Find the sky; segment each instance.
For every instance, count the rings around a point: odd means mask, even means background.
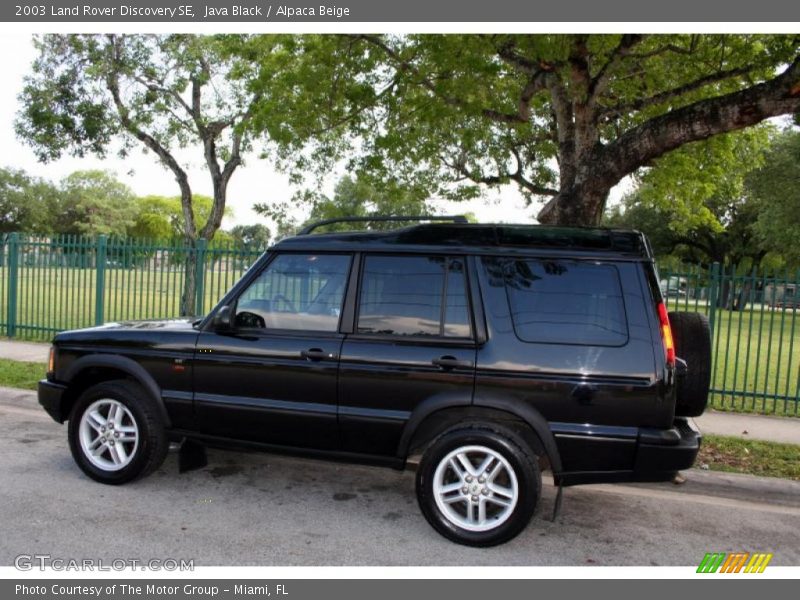
[[[177,196],[179,192],[175,179],[168,170],[161,166],[154,155],[135,150],[123,160],[112,155],[102,160],[92,156],[77,158],[67,156],[46,164],[40,163],[30,148],[17,139],[14,130],[15,116],[19,109],[17,97],[22,88],[23,79],[35,57],[30,35],[5,33],[0,38],[0,54],[3,58],[3,85],[0,90],[0,167],[22,169],[30,174],[56,181],[77,170],[100,169],[112,171],[138,195],[154,195]],[[287,175],[275,171],[267,161],[251,156],[235,173],[229,185],[228,206],[233,212],[223,220],[223,230],[238,224],[251,224],[261,221],[270,226],[270,222],[252,210],[252,204],[259,202],[282,202],[290,199],[295,190],[289,183]],[[438,214],[459,214],[471,212],[482,222],[533,222],[537,205],[527,206],[513,184],[492,190],[487,190],[483,198],[459,203],[438,201],[431,203]],[[211,179],[201,166],[202,150],[198,147],[188,149],[178,156],[189,162],[189,177],[194,193],[212,195]],[[323,192],[331,196],[335,180],[343,173],[337,173],[325,182]],[[296,215],[301,222],[306,215],[299,210]],[[620,197],[620,191],[612,191],[612,199]]]

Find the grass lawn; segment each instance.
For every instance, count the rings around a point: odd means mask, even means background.
[[[732,437],[709,435],[704,435],[696,465],[707,464],[710,470],[743,473],[755,475],[800,480],[800,445],[748,440]]]
[[[37,382],[44,377],[47,367],[46,363],[40,363],[22,362],[3,359],[0,359],[0,386],[11,387],[34,390],[36,389]]]

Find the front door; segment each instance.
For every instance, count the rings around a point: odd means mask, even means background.
[[[199,429],[209,435],[280,445],[332,449],[338,447],[337,406],[337,371],[343,336],[338,332],[340,315],[352,257],[346,254],[307,254],[284,253],[276,255],[233,303],[234,327],[229,331],[205,331],[199,336],[194,369],[194,400]]]

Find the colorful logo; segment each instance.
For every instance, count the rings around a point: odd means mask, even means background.
[[[737,553],[706,553],[703,559],[697,569],[696,573],[763,573],[773,556],[773,553],[755,553],[739,552]]]

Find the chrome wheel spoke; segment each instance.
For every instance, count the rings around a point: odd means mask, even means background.
[[[101,427],[104,427],[106,423],[106,419],[102,417],[98,410],[92,410],[88,415],[87,423],[94,429],[99,433],[101,431]]]
[[[476,470],[477,474],[481,475],[487,472],[487,471],[494,461],[495,461],[496,457],[492,455],[487,455],[486,457],[480,465]]]
[[[501,486],[491,483],[488,487],[491,492],[496,495],[500,496],[505,499],[510,500],[515,497],[515,490]]]
[[[458,491],[462,488],[463,484],[460,482],[455,482],[450,484],[444,485],[439,491],[440,494],[445,495]]]
[[[95,401],[84,411],[78,426],[78,440],[84,455],[92,465],[104,471],[116,471],[128,466],[139,448],[139,429],[131,411],[118,400],[108,398]]]
[[[490,502],[499,506],[506,507],[511,506],[511,500],[502,498],[497,496],[490,496],[486,498],[486,502]]]
[[[467,502],[467,521],[471,524],[475,524],[475,504],[472,502]]]
[[[109,453],[113,462],[117,465],[122,464],[122,459],[120,455],[118,450],[118,446],[109,446]]]
[[[450,504],[458,502],[467,502],[466,498],[462,495],[452,495],[448,497],[442,497],[441,500],[443,503]]]
[[[476,475],[474,468],[472,464],[467,457],[463,452],[456,455],[458,461],[462,467],[465,473],[471,475]]]

